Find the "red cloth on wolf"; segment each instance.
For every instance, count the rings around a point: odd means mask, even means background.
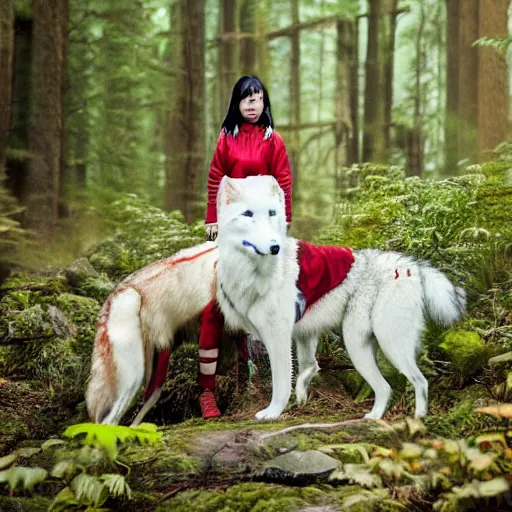
[[[315,245],[302,241],[298,241],[298,259],[300,270],[297,286],[304,296],[306,301],[306,309],[328,292],[337,286],[341,284],[348,274],[354,261],[354,257],[352,251],[348,248],[332,246],[321,246]]]
[[[221,180],[224,175],[234,178],[244,178],[257,175],[272,175],[277,180],[285,195],[286,220],[291,223],[292,217],[291,196],[292,180],[289,160],[282,137],[274,131],[269,139],[264,139],[265,130],[263,126],[243,123],[237,136],[228,135],[222,130],[217,142],[216,148],[210,166],[208,181],[208,199],[205,223],[217,223],[217,216],[216,205],[218,188]]]

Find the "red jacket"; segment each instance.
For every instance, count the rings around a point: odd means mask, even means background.
[[[264,140],[265,129],[263,126],[243,123],[237,136],[228,135],[222,130],[217,142],[216,148],[210,166],[208,181],[208,200],[206,214],[206,223],[217,223],[216,203],[219,184],[224,175],[234,178],[243,178],[255,175],[271,175],[275,177],[283,191],[285,196],[286,220],[291,223],[292,217],[291,199],[292,179],[290,164],[285,145],[281,136],[274,131],[270,139]]]

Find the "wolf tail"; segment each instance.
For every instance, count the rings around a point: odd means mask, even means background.
[[[86,402],[88,411],[92,420],[97,423],[117,424],[141,385],[144,377],[144,351],[140,321],[141,296],[134,288],[128,288],[116,292],[108,297],[100,313],[93,351],[91,373],[86,393]]]
[[[466,293],[464,289],[453,285],[446,275],[428,264],[421,265],[421,273],[423,284],[423,293],[425,305],[428,312],[432,319],[445,326],[449,326],[458,321],[462,316],[466,309]]]

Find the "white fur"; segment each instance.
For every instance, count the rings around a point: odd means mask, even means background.
[[[296,342],[299,368],[296,387],[296,396],[299,403],[306,402],[308,385],[318,370],[315,354],[319,334],[326,329],[341,326],[347,351],[355,367],[375,392],[375,404],[365,418],[379,418],[383,416],[392,391],[377,366],[376,353],[378,345],[389,360],[415,386],[416,416],[425,416],[428,406],[428,384],[415,362],[425,324],[425,313],[430,314],[438,322],[449,325],[459,319],[465,309],[465,292],[455,287],[443,274],[426,263],[397,253],[367,250],[354,252],[355,260],[346,279],[309,308],[301,320],[294,324],[296,289],[299,267],[297,261],[297,241],[286,236],[283,195],[272,176],[260,176],[239,180],[223,177],[218,196],[219,230],[218,240],[219,254],[217,285],[217,299],[225,317],[227,326],[245,331],[260,339],[267,349],[272,371],[272,397],[270,405],[255,416],[260,419],[277,418],[287,405],[290,396],[292,377],[291,338]],[[273,255],[270,248],[279,244],[279,252]],[[269,211],[276,211],[277,215],[270,216]]]
[[[182,251],[171,257],[154,263],[136,272],[123,281],[107,300],[100,315],[92,359],[91,374],[86,395],[88,411],[93,421],[109,424],[117,424],[129,406],[144,381],[148,386],[152,373],[153,354],[157,351],[172,347],[174,333],[178,328],[199,315],[215,295],[215,267],[218,257],[216,243],[208,242]],[[133,424],[139,424],[144,416],[159,398],[161,391],[160,386],[152,394],[139,413]]]

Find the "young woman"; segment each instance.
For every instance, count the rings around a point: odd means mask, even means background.
[[[275,177],[284,192],[287,222],[292,221],[292,206],[291,202],[292,178],[288,155],[282,138],[274,131],[269,97],[266,88],[256,76],[242,76],[234,86],[227,114],[222,124],[221,130],[210,166],[208,181],[208,200],[206,214],[206,230],[208,239],[215,240],[217,233],[217,220],[216,201],[219,184],[224,174],[233,178],[242,178],[255,175],[271,175]],[[199,343],[200,372],[199,384],[202,389],[200,402],[203,419],[220,416],[214,395],[216,371],[219,348],[224,326],[224,319],[215,301],[204,308]],[[246,340],[244,336],[237,344],[241,358],[247,358]]]

